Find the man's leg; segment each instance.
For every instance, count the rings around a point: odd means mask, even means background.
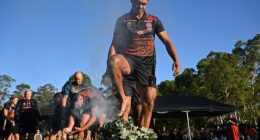
[[[124,57],[123,55],[115,55],[110,58],[110,65],[112,76],[114,80],[115,85],[118,90],[120,94],[122,99],[121,110],[119,114],[119,116],[123,116],[124,115],[127,104],[130,104],[127,101],[125,93],[123,88],[122,75],[129,75],[130,73],[130,66],[128,62]]]
[[[14,140],[19,140],[19,133],[14,133]]]
[[[135,121],[135,125],[141,126],[140,121],[141,123],[141,118],[142,108],[142,104],[136,104],[135,107],[135,112],[134,110],[135,114],[134,113],[135,118],[134,121]]]
[[[152,115],[154,105],[154,101],[156,97],[156,88],[152,87],[147,87],[140,85],[138,85],[138,89],[141,97],[142,103],[142,112],[140,122],[140,127],[142,127],[149,128]]]

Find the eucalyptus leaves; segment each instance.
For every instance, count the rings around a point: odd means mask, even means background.
[[[154,129],[144,128],[140,128],[136,127],[131,119],[127,122],[122,120],[122,119],[119,118],[115,120],[106,124],[105,127],[100,130],[100,134],[104,139],[115,140],[153,140],[157,138],[157,134],[152,130]]]

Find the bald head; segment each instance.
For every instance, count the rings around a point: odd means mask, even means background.
[[[81,85],[83,81],[83,76],[82,72],[78,71],[76,73],[75,71],[74,77],[78,85]]]

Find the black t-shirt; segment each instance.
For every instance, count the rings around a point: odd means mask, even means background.
[[[28,125],[29,124],[38,124],[38,122],[42,121],[42,118],[40,113],[38,109],[36,101],[33,99],[28,100],[26,99],[20,99],[17,104],[16,112],[16,116],[20,124]]]
[[[139,20],[130,12],[118,18],[114,32],[113,43],[118,54],[119,53],[124,53],[129,55],[140,56],[153,56],[155,53],[154,44],[155,34],[157,34],[165,30],[160,20],[156,17],[147,13],[144,13],[144,16],[140,19]]]

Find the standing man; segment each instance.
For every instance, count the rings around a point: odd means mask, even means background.
[[[141,118],[139,123],[140,127],[144,127],[149,128],[153,109],[154,105],[154,101],[156,97],[156,86],[155,67],[156,63],[155,48],[154,44],[155,34],[158,36],[165,46],[169,55],[173,59],[173,64],[172,68],[175,75],[179,74],[180,70],[180,64],[177,55],[176,50],[172,42],[166,32],[160,20],[156,17],[145,12],[145,10],[150,0],[131,0],[132,6],[131,11],[120,17],[117,21],[115,29],[114,34],[113,40],[109,52],[109,64],[112,76],[114,80],[115,85],[120,93],[122,100],[121,111],[120,115],[124,115],[126,108],[130,103],[126,96],[123,86],[122,82],[123,76],[130,75],[134,76],[141,97],[143,109],[142,110]],[[116,54],[116,49],[120,48],[123,50],[123,54]]]

